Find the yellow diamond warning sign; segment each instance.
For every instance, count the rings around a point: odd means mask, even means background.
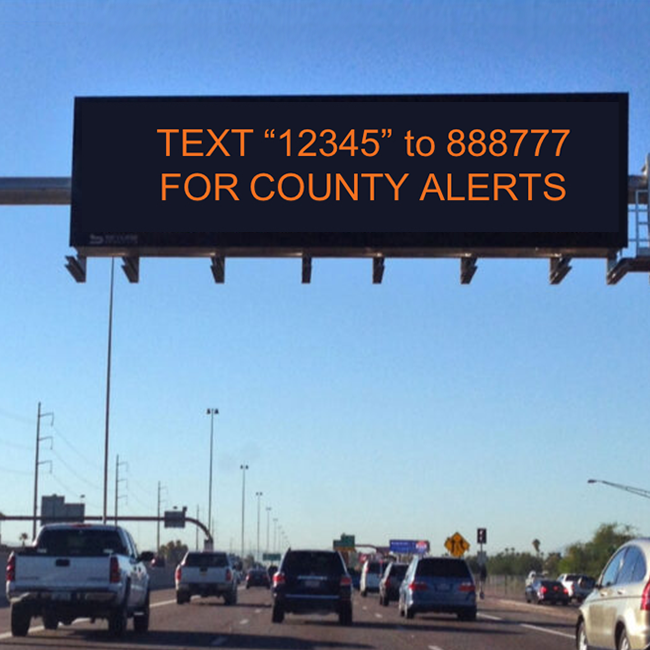
[[[459,533],[457,532],[445,541],[445,546],[453,557],[461,557],[470,549],[470,543]]]

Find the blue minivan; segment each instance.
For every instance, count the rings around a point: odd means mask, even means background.
[[[411,562],[400,587],[398,608],[400,615],[412,620],[416,613],[423,613],[427,612],[456,614],[460,620],[472,621],[476,619],[477,612],[476,599],[476,589],[474,579],[465,560],[451,557],[421,557],[417,556]]]

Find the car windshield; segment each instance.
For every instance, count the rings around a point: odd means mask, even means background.
[[[299,551],[295,551],[287,554],[283,566],[283,572],[298,575],[304,574],[309,575],[341,575],[344,571],[343,565],[338,554],[327,552]]]
[[[44,530],[38,540],[37,552],[48,555],[93,556],[116,554],[126,554],[126,549],[117,530],[112,530],[81,528],[71,528],[69,529],[56,529]]]
[[[439,577],[462,578],[466,578],[470,577],[470,573],[466,563],[464,561],[447,558],[423,559],[418,563],[417,570],[417,575],[425,577]]]
[[[210,568],[222,568],[228,566],[228,560],[226,554],[189,553],[184,562],[185,566],[191,567]]]

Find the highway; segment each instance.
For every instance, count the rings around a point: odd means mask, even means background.
[[[129,630],[122,639],[113,639],[108,635],[106,621],[79,621],[68,627],[60,626],[57,631],[44,631],[40,619],[34,619],[28,637],[12,638],[10,631],[10,608],[5,606],[0,607],[0,646],[3,650],[12,648],[45,650],[62,648],[71,649],[145,648],[154,650],[173,650],[185,648],[226,648],[236,650],[569,650],[574,647],[573,634],[577,611],[575,607],[538,606],[489,596],[480,602],[477,622],[460,622],[454,616],[436,615],[420,615],[409,621],[399,617],[396,605],[381,607],[375,594],[363,599],[356,591],[354,595],[354,624],[350,627],[339,626],[336,616],[287,615],[284,624],[271,624],[271,594],[266,588],[240,588],[238,605],[226,607],[221,599],[194,597],[190,604],[176,605],[174,590],[152,591],[150,632],[136,636],[129,621]]]

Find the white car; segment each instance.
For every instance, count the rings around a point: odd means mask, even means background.
[[[592,578],[582,574],[570,573],[568,574],[561,574],[557,579],[566,589],[570,599],[581,602],[590,594],[593,589],[596,581]]]
[[[389,563],[388,561],[382,560],[366,560],[362,568],[360,582],[360,593],[364,598],[368,592],[379,592],[379,585],[384,571]]]

